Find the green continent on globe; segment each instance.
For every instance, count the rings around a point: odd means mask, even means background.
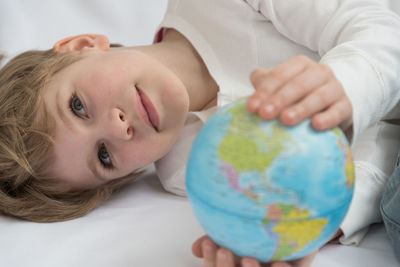
[[[232,115],[232,120],[228,128],[225,136],[221,142],[218,149],[218,154],[221,160],[230,166],[225,169],[230,179],[235,176],[238,180],[242,171],[258,171],[266,179],[264,171],[269,168],[275,159],[285,148],[285,144],[292,139],[290,135],[277,121],[271,122],[272,126],[269,135],[257,126],[263,120],[256,115],[246,112],[246,105],[237,105],[227,111]],[[325,219],[308,219],[310,215],[309,211],[305,209],[300,209],[294,205],[282,204],[273,204],[268,207],[268,212],[262,221],[266,231],[271,233],[271,238],[278,236],[276,251],[273,256],[273,260],[289,257],[306,246],[310,242],[316,239],[329,220]],[[251,187],[246,190],[242,191],[245,195],[257,201],[258,197],[251,192]],[[237,183],[232,183],[235,190],[241,191]]]
[[[267,214],[263,220],[263,224],[267,232],[271,232],[275,233],[279,236],[278,244],[272,260],[278,260],[282,258],[290,256],[304,248],[309,243],[317,238],[322,230],[328,222],[328,220],[324,218],[314,219],[308,219],[311,213],[306,209],[301,209],[292,204],[272,204],[269,208]]]
[[[284,143],[291,139],[290,136],[283,127],[281,127],[275,122],[271,136],[269,136],[261,129],[254,126],[259,124],[261,120],[258,115],[248,113],[247,111],[246,105],[239,105],[227,110],[232,116],[232,120],[228,127],[226,135],[220,144],[218,150],[218,154],[221,160],[233,166],[237,172],[249,171],[258,171],[262,173],[269,167],[277,155],[279,155],[284,148]],[[235,150],[231,149],[235,146]],[[275,140],[272,142],[269,140]]]
[[[311,210],[294,204],[282,203],[260,203],[262,194],[281,194],[281,188],[273,188],[268,180],[266,171],[273,165],[275,161],[288,146],[297,146],[296,142],[281,124],[276,120],[269,123],[267,128],[260,127],[263,121],[259,116],[248,112],[245,104],[231,106],[226,112],[232,116],[231,120],[224,136],[218,147],[218,156],[221,161],[220,171],[224,172],[231,188],[249,198],[259,205],[264,206],[266,211],[261,223],[263,231],[267,233],[269,238],[274,241],[274,252],[268,260],[278,260],[291,257],[305,248],[312,242],[319,238],[323,230],[331,221],[327,218],[310,218]],[[342,141],[343,135],[338,128],[333,130],[336,137],[338,146],[342,150],[346,160],[344,167],[347,180],[346,186],[351,189],[354,185],[354,168],[350,148]],[[243,186],[241,179],[243,172],[258,172],[261,178],[267,181],[261,185],[268,191],[260,190],[260,184],[258,184],[257,191],[253,190],[254,184]]]

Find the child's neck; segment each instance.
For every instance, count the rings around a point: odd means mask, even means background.
[[[181,79],[187,90],[189,95],[190,102],[189,111],[200,111],[216,105],[218,86],[210,74],[203,60],[188,40],[184,36],[174,29],[168,29],[161,43],[154,44],[149,46],[137,47],[144,52],[150,53],[170,69]]]

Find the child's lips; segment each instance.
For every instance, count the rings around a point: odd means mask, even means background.
[[[140,88],[136,87],[140,100],[145,112],[146,112],[146,117],[147,121],[151,123],[151,126],[157,131],[159,131],[159,127],[160,121],[158,113],[150,98],[143,92]]]

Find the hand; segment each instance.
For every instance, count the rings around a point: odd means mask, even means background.
[[[343,87],[337,79],[329,66],[315,62],[308,58],[303,56],[297,56],[285,62],[273,69],[257,69],[252,72],[251,77],[251,81],[256,91],[250,98],[248,102],[248,108],[251,112],[259,114],[263,119],[270,120],[279,116],[282,123],[290,126],[295,125],[307,118],[311,117],[311,122],[314,128],[318,130],[323,130],[338,126],[345,130],[352,125],[352,108],[351,103],[345,92]]]
[[[309,267],[315,256],[317,251],[303,258],[294,261],[288,262],[262,263],[252,258],[246,257],[240,258],[236,256],[229,250],[225,248],[218,247],[209,237],[205,235],[200,238],[193,243],[192,247],[192,251],[194,255],[205,260],[203,262],[203,267],[233,267],[237,266],[248,267]]]

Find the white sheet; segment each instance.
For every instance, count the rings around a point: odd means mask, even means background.
[[[202,261],[191,255],[191,243],[204,232],[194,218],[187,199],[172,195],[164,191],[152,170],[141,179],[113,196],[111,200],[84,217],[67,222],[47,224],[38,224],[0,216],[0,266],[13,267],[38,266],[42,267],[97,266],[149,266],[200,267]],[[166,0],[83,0],[0,0],[0,51],[13,55],[27,49],[37,48],[48,49],[57,40],[67,36],[88,32],[93,33],[105,33],[112,41],[130,45],[149,43],[165,9]],[[329,245],[323,248],[317,256],[312,266],[326,267],[341,266],[356,267],[399,266],[381,224],[373,227],[359,247],[348,247],[340,245]]]
[[[22,221],[5,217],[0,217],[0,266],[31,267],[59,267],[82,266],[88,267],[133,266],[153,267],[157,266],[174,267],[201,267],[201,261],[191,255],[191,245],[194,240],[204,233],[194,217],[187,199],[172,195],[164,191],[154,173],[149,174],[118,193],[108,202],[85,217],[63,223],[40,224]],[[313,263],[312,267],[384,267],[393,267],[398,266],[382,225],[378,225],[373,228],[358,248],[332,244],[328,245],[321,250]]]

